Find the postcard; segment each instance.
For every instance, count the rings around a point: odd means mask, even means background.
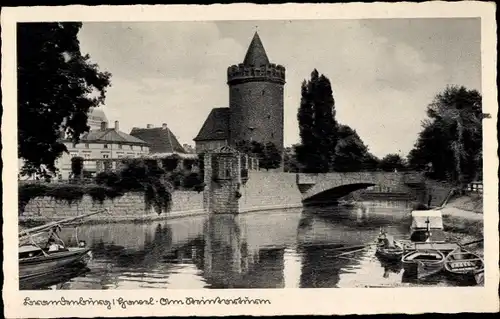
[[[4,280],[3,299],[7,318],[106,317],[143,316],[316,315],[346,314],[494,312],[498,311],[498,193],[496,53],[495,4],[485,2],[340,4],[96,6],[32,7],[5,8],[2,13],[2,118]]]

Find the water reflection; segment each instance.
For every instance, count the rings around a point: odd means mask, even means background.
[[[94,259],[89,265],[90,272],[60,279],[64,283],[54,289],[122,289],[159,288],[166,289],[233,288],[312,288],[386,286],[404,283],[401,264],[389,264],[375,257],[375,248],[360,250],[355,248],[373,241],[382,225],[394,234],[405,234],[407,230],[401,222],[411,208],[406,202],[368,202],[355,205],[315,208],[274,212],[262,212],[240,215],[215,215],[208,217],[177,219],[148,224],[117,224],[84,226],[77,228],[78,237],[87,241],[93,249]],[[340,255],[346,247],[353,247],[352,253]],[[66,230],[68,241],[75,229]]]

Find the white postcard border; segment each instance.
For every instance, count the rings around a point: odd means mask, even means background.
[[[498,266],[498,168],[496,126],[497,117],[495,4],[482,2],[428,2],[424,3],[393,3],[305,4],[264,5],[242,4],[201,6],[197,5],[147,6],[103,6],[89,7],[83,6],[2,8],[2,87],[4,112],[2,120],[3,197],[4,283],[3,295],[6,317],[70,317],[121,316],[194,316],[232,315],[333,314],[412,313],[435,312],[446,313],[469,312],[497,312],[499,303],[497,293],[499,277]],[[196,290],[55,291],[19,291],[17,278],[17,236],[17,163],[16,64],[15,23],[31,21],[153,21],[230,20],[258,20],[400,18],[414,18],[418,17],[481,17],[482,87],[484,113],[491,113],[491,119],[485,120],[483,129],[485,238],[485,287],[423,288],[286,289]],[[124,309],[116,305],[109,310],[104,306],[23,306],[26,297],[32,299],[74,299],[85,298],[115,300],[121,297],[129,300],[154,298],[183,299],[190,297],[199,299],[222,298],[249,298],[269,299],[272,304],[250,305],[178,305],[130,306]]]

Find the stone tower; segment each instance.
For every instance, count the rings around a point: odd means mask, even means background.
[[[245,57],[243,63],[230,66],[227,72],[230,98],[229,141],[230,145],[234,145],[239,141],[257,141],[261,143],[273,142],[281,153],[283,152],[284,144],[283,136],[284,124],[284,99],[285,67],[270,62],[257,31],[251,42]]]

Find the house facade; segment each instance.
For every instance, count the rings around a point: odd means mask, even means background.
[[[74,157],[82,157],[84,160],[84,175],[89,176],[93,176],[104,169],[100,164],[108,161],[113,166],[117,160],[124,158],[137,158],[149,154],[149,145],[144,141],[123,132],[119,130],[119,122],[115,120],[115,124],[113,128],[109,128],[107,122],[102,122],[100,129],[91,130],[82,136],[79,143],[75,145],[70,141],[64,142],[69,152],[64,154],[56,161],[56,166],[59,170],[59,179],[68,179],[71,174],[71,159]]]

